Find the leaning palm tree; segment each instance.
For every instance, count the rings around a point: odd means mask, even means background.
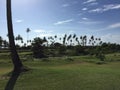
[[[8,34],[9,39],[11,54],[12,60],[14,67],[13,73],[14,72],[19,72],[23,69],[23,65],[20,59],[16,49],[15,44],[13,30],[12,18],[11,5],[11,0],[6,0],[7,16],[7,20]]]

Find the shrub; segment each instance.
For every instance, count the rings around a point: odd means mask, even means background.
[[[100,52],[101,53],[97,53],[96,56],[99,60],[100,58],[100,61],[105,61],[105,57],[106,59],[105,55]]]
[[[44,46],[43,45],[44,41],[40,38],[35,38],[33,42],[32,41],[32,45],[33,57],[38,58],[42,58],[46,57],[44,51]]]

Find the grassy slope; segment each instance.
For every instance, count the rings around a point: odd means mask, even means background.
[[[63,60],[54,60],[47,62],[35,61],[25,62],[26,65],[33,68],[33,70],[24,74],[21,75],[17,81],[15,86],[15,90],[120,90],[120,84],[119,86],[120,80],[120,62],[110,62],[106,64],[101,65],[93,64],[95,63],[90,63],[82,62],[76,58],[75,56],[76,60],[72,62],[67,62]],[[8,62],[7,64],[1,63],[0,64],[0,76],[7,72],[9,72],[11,69],[11,64]],[[0,90],[4,90],[5,84],[6,84],[8,79],[5,79],[1,78],[0,81]],[[83,57],[80,58],[84,59]]]

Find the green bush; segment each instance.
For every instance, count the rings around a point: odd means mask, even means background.
[[[97,53],[96,56],[99,60],[100,58],[100,61],[105,61],[105,57],[106,58],[104,54],[100,52],[101,53]]]
[[[33,42],[32,41],[32,45],[33,57],[38,58],[45,58],[46,56],[44,52],[44,50],[45,50],[43,45],[44,41],[40,38],[35,38]]]

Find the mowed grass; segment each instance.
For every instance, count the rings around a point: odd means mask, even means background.
[[[84,58],[85,59],[91,60],[90,57],[73,57],[71,58],[75,60],[73,61],[67,61],[62,58],[51,58],[50,61],[48,61],[44,62],[40,60],[30,61],[26,61],[25,60],[24,65],[28,66],[33,69],[32,70],[28,72],[21,74],[16,82],[14,90],[120,90],[120,63],[119,61],[113,62],[108,62],[105,64],[99,65],[94,63],[84,62]],[[0,77],[6,73],[10,72],[12,68],[12,64],[8,62],[0,63]],[[9,79],[0,78],[0,90],[4,90],[4,88],[6,84]]]

